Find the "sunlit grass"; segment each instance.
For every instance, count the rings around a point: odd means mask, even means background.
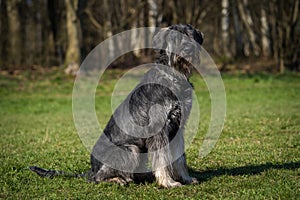
[[[79,173],[89,169],[89,154],[78,136],[74,125],[72,113],[72,95],[73,79],[56,73],[38,79],[30,78],[28,74],[23,76],[16,76],[0,75],[0,131],[1,137],[0,198],[23,199],[41,198],[52,199],[147,199],[221,199],[295,199],[300,198],[299,180],[300,166],[300,76],[291,74],[279,76],[273,75],[257,75],[253,76],[223,75],[227,98],[227,114],[225,126],[216,146],[210,154],[202,159],[198,157],[200,147],[208,126],[210,118],[210,109],[209,94],[200,76],[192,77],[201,110],[200,127],[192,144],[187,151],[187,159],[193,175],[199,179],[200,184],[171,189],[161,189],[156,183],[134,184],[124,187],[115,184],[107,183],[96,184],[87,183],[85,179],[69,179],[65,178],[43,179],[34,174],[26,168],[30,165],[36,165],[47,168],[58,169]],[[122,76],[120,71],[111,71],[105,76],[101,86],[97,87],[96,104],[97,115],[101,124],[105,125],[111,114],[110,96],[118,77]]]

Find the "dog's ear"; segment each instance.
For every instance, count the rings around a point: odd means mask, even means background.
[[[153,47],[157,49],[164,49],[166,45],[165,46],[166,40],[166,38],[169,32],[169,29],[167,28],[162,28],[153,38]]]
[[[197,41],[201,46],[204,40],[204,34],[201,32],[197,30],[194,31],[194,36],[193,36],[195,41]]]

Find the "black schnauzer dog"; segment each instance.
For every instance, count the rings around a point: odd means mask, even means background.
[[[189,176],[184,150],[184,137],[183,139],[184,126],[188,118],[192,104],[192,96],[193,88],[189,80],[192,73],[193,65],[200,63],[200,51],[203,40],[203,34],[189,25],[184,25],[180,24],[161,29],[153,38],[154,47],[158,50],[158,56],[157,63],[144,75],[143,79],[116,110],[110,119],[102,134],[95,145],[91,154],[91,169],[89,173],[89,180],[98,183],[104,181],[117,182],[123,185],[133,181],[142,181],[155,177],[159,185],[166,187],[174,187],[186,184],[197,183],[196,179]],[[63,173],[57,171],[47,170],[34,166],[29,168],[42,176],[54,176]]]

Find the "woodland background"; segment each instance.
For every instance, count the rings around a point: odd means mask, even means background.
[[[37,1],[27,0],[0,0],[0,70],[30,69],[35,66],[46,67],[60,66],[65,67],[74,63],[79,65],[86,56],[94,47],[107,38],[122,31],[137,27],[146,27],[150,26],[163,27],[179,23],[189,23],[196,27],[205,34],[204,48],[211,54],[222,71],[235,70],[239,69],[247,72],[255,71],[284,72],[285,70],[300,71],[300,33],[299,0],[173,0],[50,0],[41,0]],[[141,63],[151,55],[144,50],[141,54],[133,54],[114,64],[117,68],[130,67],[133,59]]]

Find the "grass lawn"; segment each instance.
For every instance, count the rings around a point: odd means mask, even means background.
[[[196,185],[190,185],[172,189],[162,189],[156,183],[132,184],[124,187],[110,183],[92,184],[83,179],[53,178],[55,179],[41,178],[26,168],[31,165],[37,165],[46,168],[57,169],[79,173],[89,169],[89,153],[82,143],[75,129],[72,114],[72,97],[73,79],[62,75],[56,72],[50,72],[46,75],[39,74],[35,75],[24,72],[14,76],[0,74],[0,143],[1,147],[0,162],[0,198],[9,199],[125,199],[300,199],[300,76],[294,74],[278,75],[224,75],[223,80],[226,88],[227,102],[227,115],[224,128],[216,146],[210,154],[203,158],[198,158],[199,150],[208,127],[210,116],[210,105],[209,94],[200,76],[193,77],[196,92],[200,98],[198,98],[201,112],[200,127],[196,136],[187,152],[187,159],[192,175],[198,178],[200,183]],[[122,74],[115,70],[107,73],[96,94],[96,107],[100,122],[105,124],[111,114],[110,99],[110,94],[117,79]]]

